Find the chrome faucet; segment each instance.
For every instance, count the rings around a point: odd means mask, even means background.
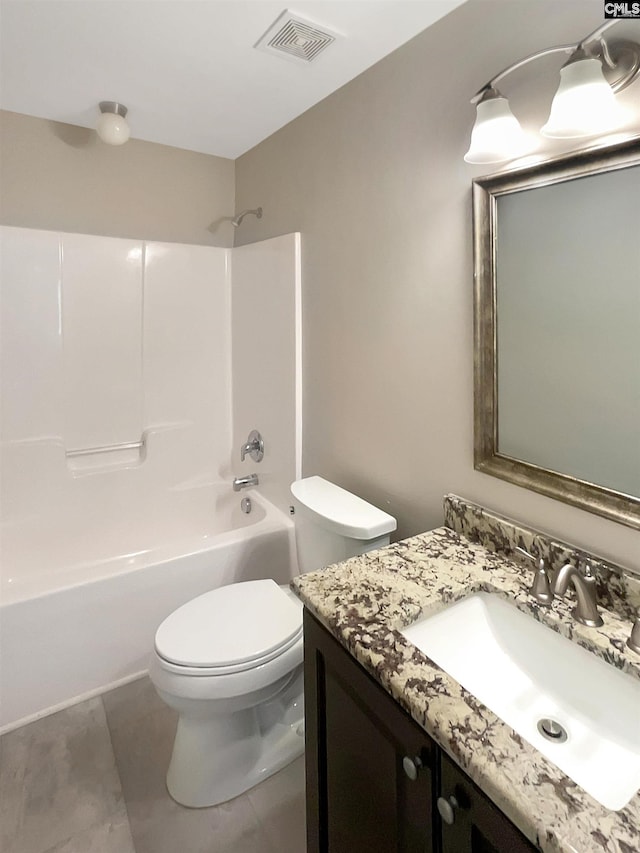
[[[576,595],[577,603],[572,612],[574,619],[580,623],[589,627],[597,627],[603,625],[603,620],[598,614],[596,598],[596,579],[592,572],[590,564],[586,562],[584,572],[577,566],[569,562],[559,569],[555,578],[553,586],[553,593],[561,597],[566,594],[569,584],[573,585]]]
[[[257,474],[254,473],[243,477],[238,477],[234,478],[233,483],[233,490],[237,492],[243,488],[251,486],[255,486],[259,484],[259,479]]]

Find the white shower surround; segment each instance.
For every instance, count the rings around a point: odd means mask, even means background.
[[[156,626],[170,611],[193,596],[225,583],[264,576],[287,582],[296,570],[291,521],[286,516],[288,483],[300,475],[300,235],[287,235],[237,250],[132,241],[2,227],[3,346],[2,359],[2,562],[0,608],[0,730],[130,679],[145,670]],[[262,479],[253,514],[244,516],[229,481],[254,467]],[[239,463],[239,442],[249,424],[262,430],[267,448],[263,464]],[[74,457],[67,451],[142,440],[144,447]],[[234,251],[239,267],[230,285]],[[232,351],[231,338],[243,344]]]

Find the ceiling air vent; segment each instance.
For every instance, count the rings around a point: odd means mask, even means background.
[[[255,48],[300,62],[309,63],[316,59],[320,53],[336,40],[336,34],[332,33],[310,21],[285,10],[256,44]]]

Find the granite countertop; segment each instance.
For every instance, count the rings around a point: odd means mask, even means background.
[[[640,792],[622,810],[615,813],[604,808],[398,632],[408,624],[455,601],[481,591],[498,594],[633,677],[640,679],[640,658],[624,646],[631,627],[628,614],[600,608],[605,625],[598,629],[582,627],[570,616],[573,600],[555,599],[551,609],[538,606],[528,591],[533,572],[501,553],[492,550],[445,526],[322,570],[297,577],[291,585],[307,607],[383,687],[459,765],[529,839],[543,850],[569,853],[638,853],[640,849]]]

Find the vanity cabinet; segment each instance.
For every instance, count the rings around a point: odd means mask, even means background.
[[[440,795],[437,801],[438,812],[442,809],[444,816],[440,818],[441,853],[507,853],[526,853],[537,850],[446,754],[440,750]]]
[[[306,609],[304,617],[307,808],[307,853],[486,853],[529,853],[535,849],[395,701],[374,680]]]
[[[434,744],[424,732],[305,609],[304,633],[305,655],[305,695],[308,853],[396,853],[413,851],[427,853],[434,851],[432,831]]]

